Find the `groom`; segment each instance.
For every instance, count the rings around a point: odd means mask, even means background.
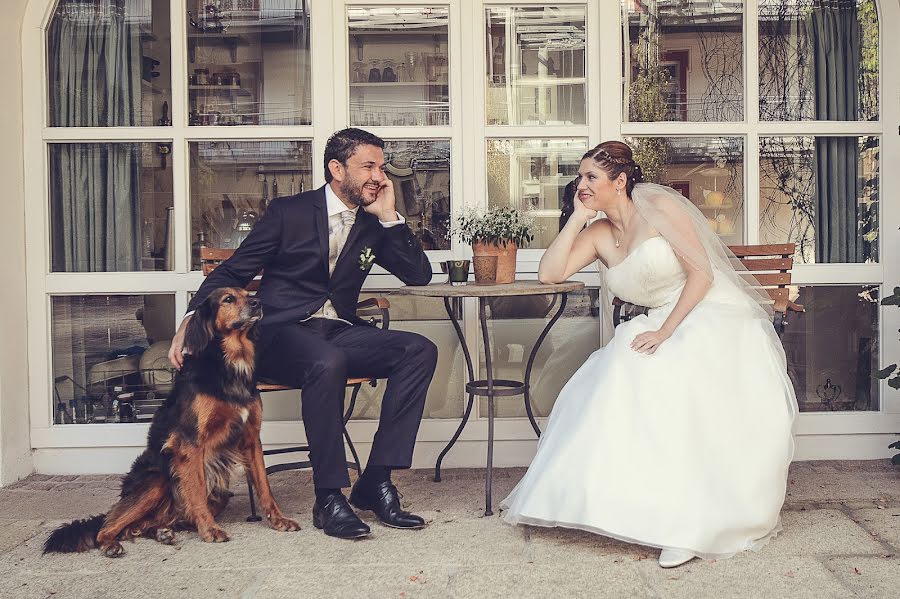
[[[309,445],[315,491],[312,522],[330,536],[349,539],[370,535],[370,528],[357,517],[341,489],[350,486],[342,434],[342,411],[347,377],[388,378],[379,421],[367,466],[353,488],[348,501],[358,508],[372,511],[384,525],[399,528],[422,528],[425,520],[401,509],[398,491],[391,481],[391,470],[409,468],[427,391],[436,366],[437,348],[431,341],[415,333],[385,330],[369,325],[354,313],[360,289],[374,261],[409,285],[427,285],[432,277],[429,261],[400,214],[396,212],[393,184],[384,172],[384,140],[363,130],[352,128],[336,132],[326,143],[324,159],[326,185],[319,189],[275,200],[231,258],[216,268],[200,286],[172,343],[168,358],[180,368],[184,335],[190,314],[214,288],[242,287],[264,270],[258,294],[265,315],[258,325],[257,368],[260,378],[302,388],[302,417]]]

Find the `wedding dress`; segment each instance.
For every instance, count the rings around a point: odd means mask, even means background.
[[[742,550],[759,549],[778,533],[789,465],[793,454],[792,432],[797,404],[787,372],[784,351],[767,315],[740,284],[733,269],[717,259],[719,241],[700,233],[707,253],[692,254],[672,227],[655,226],[668,235],[648,238],[632,249],[623,261],[605,270],[607,290],[627,302],[650,307],[649,313],[620,324],[609,344],[592,354],[560,392],[527,473],[501,505],[507,523],[576,528],[643,545],[687,551],[705,559],[726,558]],[[712,275],[712,288],[653,354],[636,353],[629,345],[637,334],[659,329],[677,301],[687,277],[669,240],[675,238],[681,256],[697,258]]]

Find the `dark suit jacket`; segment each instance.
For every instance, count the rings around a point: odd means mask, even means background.
[[[280,324],[306,319],[320,309],[329,297],[339,317],[355,324],[366,323],[355,315],[359,293],[370,267],[361,268],[360,256],[367,247],[371,249],[376,262],[408,285],[427,285],[431,279],[431,266],[419,243],[405,224],[384,228],[377,217],[360,209],[332,275],[328,271],[328,222],[325,187],[292,196],[275,199],[233,256],[208,275],[187,308],[192,311],[215,289],[221,287],[245,287],[260,271],[264,270],[257,296],[262,302],[264,316],[258,327],[263,340]]]

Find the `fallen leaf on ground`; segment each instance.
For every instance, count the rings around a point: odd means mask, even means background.
[[[853,570],[855,574],[860,575],[863,573],[857,568],[855,567],[854,566]]]

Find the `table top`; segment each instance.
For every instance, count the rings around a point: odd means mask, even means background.
[[[581,290],[586,286],[582,281],[568,281],[557,284],[543,284],[538,281],[518,281],[508,284],[492,284],[488,285],[478,284],[470,281],[463,285],[452,285],[448,283],[434,284],[423,286],[404,286],[392,291],[397,293],[415,296],[436,297],[488,297],[521,296],[565,293]]]

